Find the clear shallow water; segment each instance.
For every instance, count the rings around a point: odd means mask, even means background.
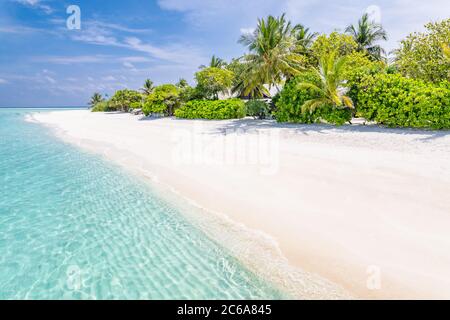
[[[102,159],[79,150],[56,139],[49,130],[39,125],[23,121],[25,115],[34,111],[19,109],[0,109],[0,299],[242,299],[271,299],[284,298],[283,294],[250,272],[220,247],[184,219],[181,213],[171,205],[155,196],[150,187]]]

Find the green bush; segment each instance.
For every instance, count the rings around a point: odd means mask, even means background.
[[[172,84],[165,84],[159,86],[154,89],[152,94],[148,95],[145,103],[142,109],[143,113],[147,116],[151,114],[163,114],[166,116],[173,116],[175,109],[179,107],[180,103],[180,89]]]
[[[323,106],[312,111],[302,112],[301,108],[306,101],[316,98],[314,92],[309,89],[298,89],[298,84],[305,82],[318,82],[317,75],[311,72],[305,72],[288,82],[280,93],[276,100],[276,107],[275,116],[278,122],[301,123],[311,124],[312,123],[319,123],[325,121],[332,124],[341,125],[351,120],[352,114],[351,110],[347,109],[339,109],[328,106]]]
[[[194,119],[215,119],[220,120],[241,118],[245,117],[246,113],[245,105],[243,101],[239,99],[229,99],[227,100],[196,100],[188,102],[184,106],[180,108],[175,111],[175,116],[179,118]]]
[[[228,89],[232,87],[234,76],[233,72],[225,69],[213,67],[208,67],[196,73],[195,76],[197,83],[197,90],[203,95],[211,99],[219,100],[219,93],[221,92],[225,93]]]
[[[133,110],[136,109],[142,109],[143,105],[143,103],[141,102],[132,102],[130,105],[129,109]]]
[[[136,102],[140,102],[142,100],[142,96],[139,92],[132,90],[125,89],[123,90],[119,90],[115,92],[114,96],[110,99],[109,103],[109,107],[118,111],[121,111],[128,112],[132,103]]]
[[[425,25],[425,32],[415,32],[409,35],[405,40],[401,41],[399,49],[395,51],[396,56],[395,63],[399,70],[404,76],[438,84],[440,82],[445,80],[450,81],[450,61],[446,56],[442,46],[450,44],[450,18],[437,22],[432,22]]]
[[[321,122],[325,121],[327,123],[336,125],[340,126],[351,121],[353,114],[352,110],[348,108],[337,108],[327,105],[329,106],[324,106],[316,110],[313,114],[317,119],[316,122]]]
[[[261,100],[251,100],[246,103],[247,116],[250,116],[259,119],[265,119],[269,117],[270,115],[270,107],[265,101]]]
[[[328,54],[335,52],[340,56],[348,55],[356,51],[358,47],[358,45],[355,41],[351,35],[339,33],[335,31],[328,35],[324,34],[318,36],[314,42],[311,47],[311,53],[312,59],[310,59],[313,66],[317,65],[321,57]]]
[[[441,129],[450,128],[450,88],[447,84],[443,83],[439,86],[429,83],[404,77],[398,74],[382,74],[374,76],[369,76],[363,79],[361,85],[362,90],[358,92],[359,107],[359,111],[364,118],[392,127],[402,127],[425,128]]]
[[[365,53],[355,52],[347,56],[347,60],[345,66],[344,77],[347,81],[346,86],[348,89],[347,95],[351,98],[355,108],[358,109],[358,94],[360,90],[360,85],[362,79],[369,75],[375,75],[381,73],[387,73],[387,67],[385,63],[380,61],[372,61]]]
[[[103,102],[99,102],[90,110],[93,112],[106,112],[115,110],[115,109],[110,107],[109,103],[106,101],[101,101]]]

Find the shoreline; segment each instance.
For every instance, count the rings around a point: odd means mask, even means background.
[[[106,157],[125,167],[155,173],[158,181],[171,187],[184,198],[189,199],[209,212],[222,212],[233,221],[252,230],[259,230],[275,239],[290,264],[309,274],[315,274],[341,286],[357,298],[450,298],[450,262],[446,256],[428,266],[425,255],[432,259],[440,252],[450,252],[450,236],[446,231],[450,225],[450,201],[445,198],[449,191],[450,167],[446,160],[450,153],[450,133],[414,132],[408,134],[428,142],[415,141],[402,130],[396,133],[378,127],[349,130],[323,127],[277,126],[266,122],[240,121],[192,121],[165,119],[139,121],[139,117],[123,114],[92,114],[87,111],[60,111],[34,114],[32,119],[56,129],[65,140]],[[261,131],[268,141],[268,157],[255,162],[206,163],[203,154],[197,164],[195,157],[184,163],[174,163],[173,151],[179,147],[176,140],[188,134],[194,140],[205,135],[212,140],[205,145],[225,147],[237,130],[239,137],[261,138]],[[367,289],[368,273],[374,267],[381,270],[381,288],[374,290]],[[251,142],[242,148],[247,151],[252,149]],[[187,155],[197,155],[194,147]],[[271,159],[274,150],[279,152]]]

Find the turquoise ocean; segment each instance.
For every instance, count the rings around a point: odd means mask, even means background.
[[[158,196],[151,186],[116,165],[57,139],[49,128],[24,120],[28,114],[47,110],[17,109],[0,109],[0,299],[282,299],[285,295],[264,280],[255,275],[186,218],[180,208]]]

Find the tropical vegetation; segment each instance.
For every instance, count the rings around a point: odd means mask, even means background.
[[[240,99],[229,99],[227,100],[196,100],[188,102],[184,106],[180,108],[175,111],[175,116],[180,118],[193,119],[218,119],[216,120],[235,119],[242,118],[246,116],[246,111],[244,102]]]
[[[253,94],[259,91],[268,95],[268,91],[263,89],[265,84],[270,87],[283,85],[284,81],[300,73],[303,67],[304,62],[304,58],[298,51],[296,37],[301,27],[292,25],[284,14],[279,17],[270,16],[266,19],[259,19],[257,29],[251,34],[246,34],[241,36],[239,42],[244,45],[249,49],[249,53],[244,56],[243,60],[246,66],[244,73],[243,82],[241,86],[243,95]]]
[[[214,55],[213,55],[208,66],[202,65],[201,64],[200,69],[204,69],[209,67],[210,68],[223,68],[227,66],[227,64],[223,59],[219,58]]]
[[[162,114],[166,116],[173,116],[175,110],[180,104],[180,89],[176,86],[172,84],[165,84],[154,88],[153,93],[147,96],[145,103],[142,110],[145,115],[156,114]]]
[[[208,67],[196,73],[195,76],[197,83],[198,88],[204,95],[207,99],[211,99],[215,100],[219,99],[219,93],[227,94],[229,89],[232,85],[232,83],[234,76],[233,72],[229,70],[216,67]]]
[[[279,122],[302,123],[308,123],[306,124],[325,122],[341,125],[351,120],[352,113],[350,108],[335,108],[331,105],[326,103],[322,104],[317,108],[311,108],[308,110],[304,110],[304,105],[310,101],[319,97],[318,91],[312,86],[304,86],[300,91],[298,87],[305,83],[320,83],[320,78],[317,72],[309,71],[301,74],[287,84],[277,98],[275,116]]]
[[[408,77],[422,80],[428,82],[438,83],[445,80],[450,81],[450,61],[445,53],[448,47],[450,40],[450,18],[439,22],[434,22],[430,23],[425,26],[426,31],[413,33],[409,35],[406,39],[401,42],[400,47],[395,53],[396,57],[395,64],[402,75]]]
[[[364,118],[382,124],[392,127],[406,127],[439,129],[450,128],[450,92],[448,83],[440,86],[417,79],[406,78],[399,74],[380,74],[375,76],[370,76],[363,79],[361,85],[364,89],[359,92],[358,97],[360,104],[359,111]]]
[[[131,108],[131,106],[133,103],[142,101],[142,96],[139,92],[134,90],[124,89],[125,90],[120,90],[115,92],[114,96],[109,100],[109,104],[110,108],[120,111],[128,112]]]
[[[246,108],[247,116],[253,117],[256,119],[260,119],[260,120],[269,118],[271,114],[271,109],[269,105],[266,101],[262,100],[254,99],[252,99],[247,102],[245,106]]]
[[[401,42],[398,49],[389,53],[381,46],[388,36],[384,27],[365,14],[356,23],[348,25],[343,33],[336,31],[326,34],[316,33],[301,24],[292,24],[285,15],[275,16],[259,19],[255,31],[242,35],[238,42],[248,50],[243,56],[234,58],[228,62],[214,55],[207,64],[201,66],[194,76],[195,84],[191,85],[187,80],[181,79],[175,84],[164,84],[157,86],[149,79],[145,80],[140,92],[128,89],[116,91],[110,100],[97,93],[92,96],[89,104],[96,112],[140,110],[147,116],[157,115],[193,119],[228,119],[248,116],[258,119],[272,118],[280,122],[305,123],[326,123],[340,125],[351,121],[353,117],[360,117],[386,126],[444,129],[450,129],[450,19],[426,24],[424,32],[413,32]]]
[[[146,79],[142,88],[140,89],[143,94],[148,96],[148,95],[152,94],[152,93],[154,89],[154,83],[150,79]]]
[[[372,59],[377,60],[382,60],[384,55],[385,55],[385,51],[377,42],[382,40],[387,41],[387,33],[384,29],[382,25],[371,20],[368,14],[366,12],[358,22],[357,25],[350,25],[346,28],[346,32],[351,35],[357,44],[357,50],[360,52],[366,52]]]
[[[94,93],[91,98],[89,102],[89,105],[92,107],[94,107],[99,103],[103,102],[104,100],[103,96],[99,93]]]
[[[317,68],[312,69],[316,76],[316,79],[299,83],[297,86],[298,90],[309,89],[314,93],[314,98],[307,101],[302,105],[302,112],[309,111],[313,111],[317,108],[327,105],[331,106],[334,108],[354,108],[353,102],[346,94],[347,88],[343,85],[345,84],[344,75],[344,69],[346,61],[346,56],[337,57],[337,54],[334,52],[322,57]]]

